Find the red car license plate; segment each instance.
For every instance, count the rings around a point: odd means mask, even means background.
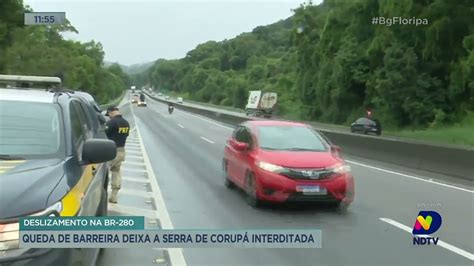
[[[321,195],[326,195],[327,193],[326,189],[319,186],[305,185],[299,185],[295,187],[298,192],[302,192],[304,194],[309,194],[316,195],[314,194]]]

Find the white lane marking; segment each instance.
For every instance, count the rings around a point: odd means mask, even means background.
[[[439,182],[435,181],[432,181],[432,179],[426,179],[402,173],[373,166],[349,160],[344,160],[350,163],[369,168],[381,171],[388,173],[394,174],[416,180],[425,182],[442,186],[470,193],[474,193],[474,191],[460,187]]]
[[[138,124],[137,127],[137,133],[139,137],[139,141],[143,152],[143,157],[146,167],[151,187],[153,192],[155,196],[155,202],[159,216],[159,219],[163,229],[174,229],[173,225],[166,207],[164,199],[161,193],[161,190],[159,186],[152,166],[145,147],[143,143]],[[185,266],[187,265],[181,248],[169,248],[168,251],[172,266],[173,265],[181,265]],[[136,123],[137,121],[134,113],[132,109],[132,114]]]
[[[204,137],[199,137],[205,141],[210,142],[208,143],[214,144],[214,142]]]
[[[220,124],[211,120],[207,119],[197,115],[195,115],[191,113],[187,112],[182,112],[187,114],[189,114],[187,115],[193,116],[207,122],[229,130],[234,130],[234,128]]]
[[[125,158],[125,161],[128,161],[126,160],[131,158],[134,159],[143,159],[143,157],[140,153],[136,152],[127,152],[127,154]]]
[[[145,165],[145,163],[143,162],[135,162],[129,161],[125,161],[122,163],[130,166],[135,166],[140,167],[140,166],[144,167]]]
[[[437,244],[437,245],[442,247],[450,251],[467,258],[471,260],[474,260],[474,254],[468,252],[452,245],[445,242],[441,240],[439,240]],[[411,234],[412,232],[412,228],[393,220],[388,218],[378,218],[382,221],[392,225],[407,232]],[[419,235],[419,237],[429,237],[431,236],[425,235]]]
[[[180,124],[178,124],[178,126],[184,129],[184,126]]]
[[[130,176],[124,175],[122,177],[122,181],[128,181],[138,183],[142,183],[148,185],[149,183],[148,179],[146,178],[128,177]]]
[[[152,192],[144,191],[143,190],[131,189],[121,188],[120,191],[121,194],[125,194],[138,197],[147,199],[148,200],[153,197],[153,196]]]

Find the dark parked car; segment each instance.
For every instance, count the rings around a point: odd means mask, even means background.
[[[27,216],[107,216],[107,198],[108,170],[106,162],[116,157],[116,147],[114,142],[107,139],[101,131],[100,110],[91,95],[83,92],[76,92],[63,89],[46,90],[37,88],[11,86],[10,83],[16,84],[20,81],[60,84],[61,79],[53,77],[39,77],[0,75],[0,82],[9,86],[0,85],[0,233],[0,265],[69,265],[73,262],[83,265],[88,265],[98,253],[98,249],[39,249],[19,248],[19,218]]]
[[[377,135],[381,135],[382,131],[382,127],[380,123],[377,119],[374,119],[363,117],[358,119],[353,123],[351,125],[351,132],[358,132],[366,134],[373,133]]]

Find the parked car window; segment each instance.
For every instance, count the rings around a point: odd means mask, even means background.
[[[63,138],[61,116],[57,106],[52,104],[12,101],[2,101],[0,105],[0,154],[10,155],[28,158],[40,156],[42,158],[49,158],[58,156],[60,152],[64,152]]]
[[[357,118],[356,124],[367,125],[375,125],[375,122],[367,118],[359,118],[358,120]]]
[[[80,147],[85,140],[86,136],[83,113],[81,119],[81,114],[79,114],[78,110],[76,107],[77,103],[73,102],[72,102],[70,106],[70,113],[73,141],[77,148],[81,148]]]
[[[78,113],[83,120],[84,126],[86,126],[88,132],[89,131],[94,129],[94,125],[92,123],[93,116],[91,114],[91,108],[87,106],[86,105],[86,104],[82,102],[77,102],[79,103],[75,104],[78,109]]]

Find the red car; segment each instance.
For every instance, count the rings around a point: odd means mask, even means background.
[[[346,208],[354,200],[354,180],[349,167],[339,155],[340,148],[331,144],[329,140],[309,126],[301,123],[280,121],[247,121],[236,128],[225,146],[223,165],[225,184],[228,188],[238,186],[246,192],[248,205],[257,206],[263,201],[274,202],[326,202],[331,203],[341,208]]]

